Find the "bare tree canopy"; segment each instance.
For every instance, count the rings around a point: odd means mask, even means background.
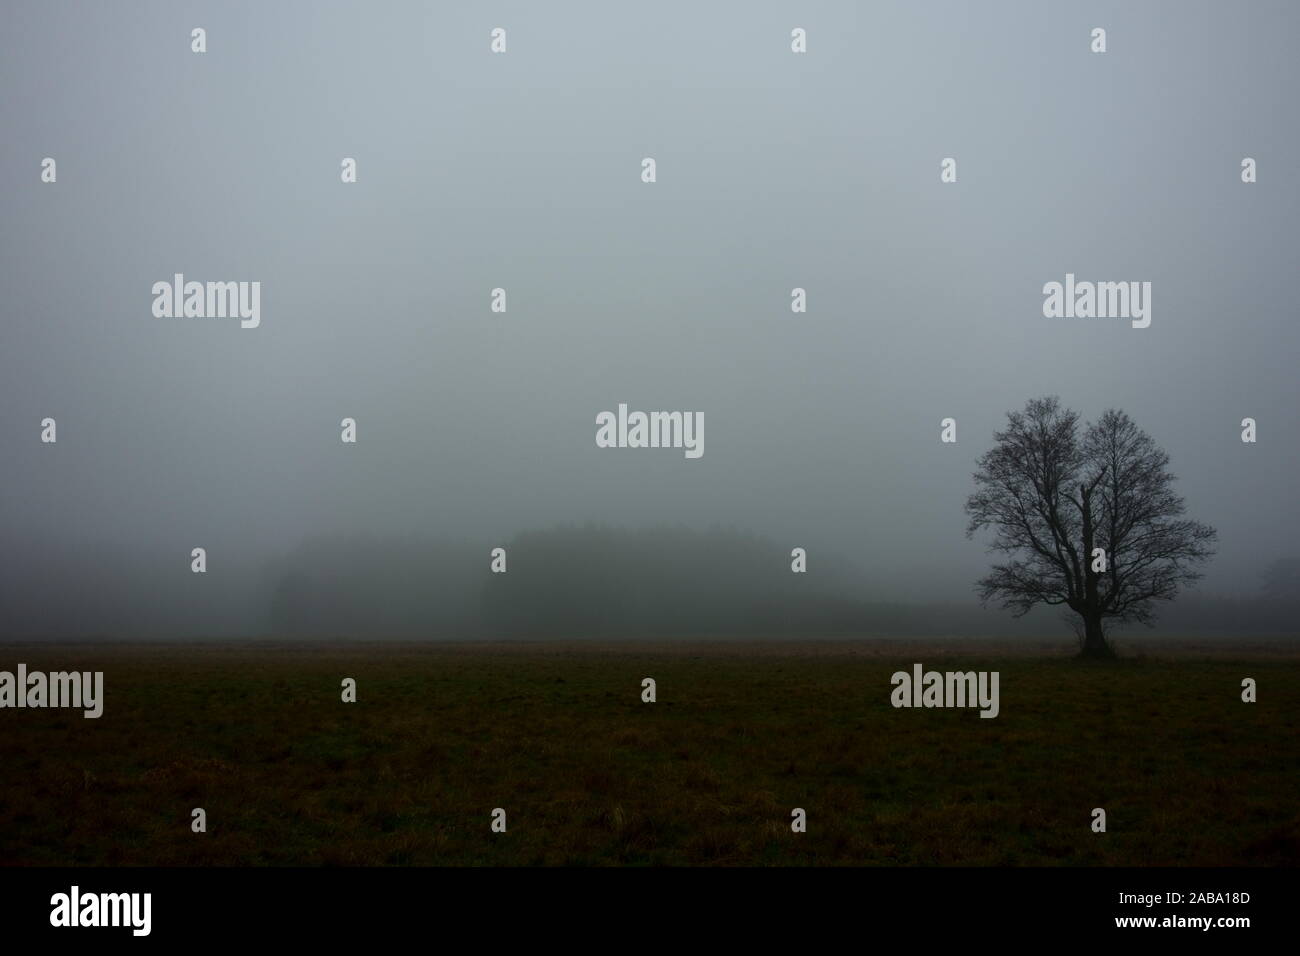
[[[1174,492],[1168,455],[1122,411],[1108,409],[1097,422],[1081,427],[1078,414],[1061,406],[1057,397],[1030,400],[1022,411],[1008,413],[1008,426],[995,434],[995,446],[979,459],[974,477],[976,491],[967,499],[968,537],[988,527],[995,533],[989,550],[1009,556],[976,584],[984,602],[997,601],[1020,617],[1036,605],[1062,605],[1078,615],[1084,656],[1112,656],[1105,634],[1106,621],[1153,623],[1155,601],[1173,599],[1182,587],[1201,577],[1197,567],[1214,552],[1215,529],[1184,517],[1184,500]]]

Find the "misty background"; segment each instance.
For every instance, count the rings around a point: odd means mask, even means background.
[[[473,4],[389,3],[20,3],[5,5],[0,85],[0,636],[391,636],[928,633],[1069,633],[1053,612],[1022,622],[972,606],[986,542],[963,536],[972,469],[1009,410],[1051,393],[1089,419],[1120,406],[1168,452],[1190,515],[1219,529],[1219,549],[1197,591],[1162,610],[1161,629],[1294,633],[1297,542],[1296,232],[1300,207],[1295,5],[950,3]],[[1043,318],[1041,287],[1070,271],[1081,281],[1152,281],[1152,324]],[[261,281],[261,328],[241,330],[237,319],[155,319],[150,286],[179,272],[194,281]],[[596,447],[594,416],[623,402],[632,409],[703,412],[705,454]],[[508,574],[488,573],[491,548],[508,548]],[[792,547],[808,549],[808,574],[790,574]],[[1107,28],[1109,53],[1088,52],[1094,26]],[[941,418],[958,420],[958,444],[939,442]],[[790,53],[791,28],[808,30],[808,54]],[[358,444],[339,442],[341,418],[357,419]],[[489,53],[489,32],[507,29],[508,54]],[[940,184],[939,162],[957,159],[958,183]],[[808,313],[790,313],[793,287],[808,289]],[[44,417],[58,420],[58,444],[39,442]],[[1258,160],[1259,182],[1240,183],[1244,156]],[[357,159],[358,183],[340,183],[342,158]],[[189,52],[194,26],[207,29],[208,53]],[[1245,416],[1258,420],[1258,444],[1239,441]],[[507,289],[508,313],[489,311],[492,288]],[[192,548],[207,549],[207,574],[190,573]],[[57,159],[58,183],[39,182],[45,156]],[[657,159],[658,182],[640,182],[645,156]]]

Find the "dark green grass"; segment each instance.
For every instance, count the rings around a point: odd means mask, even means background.
[[[1300,858],[1300,664],[1295,659],[1147,658],[1088,664],[1059,655],[1020,656],[1011,645],[949,657],[903,644],[784,645],[258,645],[0,647],[0,668],[104,670],[106,713],[96,721],[72,711],[0,710],[0,863],[12,865],[408,865],[826,865],[1294,865]],[[890,675],[918,661],[939,670],[1000,670],[1001,715],[989,721],[972,710],[896,710],[889,705]],[[641,703],[639,682],[648,675],[658,681],[658,703]],[[1259,681],[1259,704],[1239,701],[1244,676]],[[339,702],[343,677],[359,681],[358,703]],[[190,832],[193,807],[207,810],[208,833]],[[793,807],[807,810],[808,833],[790,832]],[[1090,831],[1092,808],[1106,808],[1108,833]],[[507,810],[508,833],[489,831],[494,807]]]

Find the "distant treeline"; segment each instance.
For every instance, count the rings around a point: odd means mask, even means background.
[[[841,570],[816,575],[791,573],[789,550],[748,533],[717,529],[703,532],[682,528],[618,529],[587,524],[524,533],[503,544],[505,573],[491,571],[490,548],[458,542],[328,538],[307,541],[287,558],[271,604],[271,630],[289,636],[385,636],[636,637],[749,633],[760,627],[791,634],[802,620],[842,616],[837,596],[851,591],[852,573]],[[826,566],[842,567],[841,562],[823,560]]]
[[[1070,631],[1057,613],[1041,610],[1018,620],[996,608],[984,609],[976,603],[893,604],[864,598],[861,576],[844,560],[817,553],[808,573],[792,573],[790,548],[753,534],[724,529],[701,531],[676,527],[623,529],[585,524],[524,533],[505,543],[506,573],[491,573],[488,547],[463,543],[327,538],[306,542],[288,559],[272,601],[272,633],[293,637],[570,638],[942,636],[1049,636]],[[1296,633],[1300,599],[1272,594],[1248,601],[1190,595],[1162,608],[1156,633],[1260,636]]]
[[[72,557],[34,546],[25,564],[7,569],[0,579],[0,636],[12,639],[54,637],[158,638],[217,637],[480,639],[739,637],[1068,637],[1071,631],[1059,613],[1042,609],[1018,621],[1002,610],[971,602],[916,604],[873,601],[863,574],[843,559],[815,550],[805,574],[792,573],[790,547],[750,533],[718,528],[704,530],[676,527],[625,529],[583,524],[522,533],[505,542],[450,541],[427,537],[331,536],[311,537],[277,560],[255,565],[223,556],[219,571],[196,576],[176,555],[154,555],[127,560],[110,552],[80,549]],[[1300,612],[1296,573],[1274,573],[1257,598],[1213,598],[1190,593],[1162,607],[1155,632],[1137,626],[1118,633],[1239,637],[1296,635]],[[505,549],[506,573],[492,573],[490,552],[497,544]]]

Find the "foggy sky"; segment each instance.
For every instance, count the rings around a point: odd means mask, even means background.
[[[208,549],[209,574],[247,577],[315,533],[434,534],[487,550],[520,532],[568,522],[734,526],[809,552],[809,576],[830,553],[854,564],[864,593],[896,601],[968,600],[988,561],[982,540],[963,536],[972,468],[1011,409],[1050,393],[1089,419],[1122,407],[1168,451],[1191,517],[1217,526],[1221,542],[1201,590],[1252,593],[1269,561],[1297,553],[1296,295],[1298,10],[1293,4],[789,3],[7,3],[3,13],[0,136],[0,572],[12,580],[38,551],[69,572],[45,579],[49,593],[75,603],[85,560],[141,564],[129,598],[144,603],[191,590],[190,548]],[[195,281],[261,281],[261,327],[241,330],[236,319],[155,319],[150,286],[180,271]],[[1152,322],[1044,319],[1042,285],[1070,272],[1085,281],[1152,281]],[[594,416],[618,407],[703,412],[706,453],[597,448]],[[1107,28],[1109,53],[1088,52],[1092,27]],[[508,54],[489,53],[490,29],[508,30]],[[957,418],[958,444],[940,444],[939,421]],[[357,158],[359,182],[339,183],[341,158]],[[939,183],[939,161],[957,158],[958,183]],[[1259,183],[1240,183],[1242,157],[1259,161]],[[58,419],[57,445],[38,441],[43,417]],[[341,418],[358,420],[358,444],[339,442]],[[808,313],[790,313],[790,289],[808,289]],[[789,52],[794,26],[808,30],[808,54]],[[489,291],[507,289],[508,313],[489,312]],[[39,182],[44,156],[58,160],[58,183]],[[207,29],[208,53],[189,52],[194,26]],[[1245,416],[1258,420],[1258,444],[1239,441]],[[644,156],[658,161],[658,183],[639,181]]]

